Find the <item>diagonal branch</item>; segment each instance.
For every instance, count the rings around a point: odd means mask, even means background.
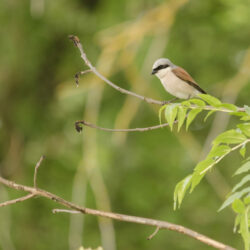
[[[31,193],[27,195],[16,199],[11,200],[1,203],[0,202],[0,207],[2,207],[18,203],[18,202],[22,202],[29,199],[34,197],[35,195]]]
[[[162,229],[166,229],[180,233],[181,233],[197,240],[203,243],[211,246],[218,249],[231,250],[236,250],[231,247],[220,242],[214,240],[208,237],[197,232],[182,226],[164,221],[157,220],[146,218],[115,213],[102,211],[79,206],[60,197],[54,194],[47,191],[41,189],[23,185],[8,180],[0,176],[0,183],[1,183],[13,189],[24,191],[30,193],[30,198],[37,196],[44,197],[62,205],[66,207],[79,212],[83,214],[87,214],[91,215],[104,217],[116,220],[133,223],[146,225],[156,227]],[[13,204],[13,202],[9,202],[9,204]]]

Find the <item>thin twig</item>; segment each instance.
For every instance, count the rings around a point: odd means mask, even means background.
[[[87,69],[89,70],[81,71],[75,74],[75,81],[78,88],[79,85],[79,81],[80,75],[82,75],[92,72],[92,70],[91,69]]]
[[[82,213],[80,211],[65,209],[53,209],[52,212],[55,213],[66,213],[77,214]]]
[[[139,224],[147,225],[178,232],[186,235],[206,244],[218,249],[236,250],[230,246],[224,244],[192,230],[185,227],[164,221],[157,220],[146,218],[140,217],[121,214],[92,209],[79,206],[60,197],[47,191],[41,189],[23,185],[8,180],[0,176],[0,182],[5,185],[9,187],[17,190],[24,191],[28,192],[34,196],[39,196],[47,198],[53,201],[71,209],[78,211],[84,214],[89,214],[91,215],[104,217],[116,220],[122,221]]]
[[[147,240],[151,240],[158,232],[160,229],[160,227],[157,227],[153,233],[147,238]]]
[[[7,201],[2,203],[0,203],[0,207],[2,207],[14,204],[20,202],[22,202],[31,198],[35,196],[35,195],[31,193],[27,195],[16,199]]]
[[[105,128],[95,125],[83,120],[82,120],[75,122],[75,127],[78,132],[81,132],[82,130],[81,124],[82,125],[87,126],[92,128],[101,130],[109,132],[142,132],[149,131],[157,129],[162,128],[169,126],[169,124],[168,123],[164,123],[159,125],[149,127],[141,128],[123,129],[115,129]],[[173,122],[175,123],[179,122],[177,120]]]
[[[46,156],[41,156],[35,167],[34,176],[34,186],[36,189],[37,185],[37,175],[38,169],[40,166],[45,157]]]

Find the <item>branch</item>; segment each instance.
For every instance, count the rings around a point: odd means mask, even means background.
[[[36,182],[37,178],[37,175],[38,169],[40,166],[45,157],[46,156],[41,156],[35,167],[34,176],[34,186],[36,189],[37,185],[37,180]]]
[[[27,195],[16,199],[7,201],[2,203],[0,203],[0,207],[2,207],[18,203],[18,202],[22,202],[29,199],[34,197],[35,195],[31,193]]]
[[[118,86],[114,83],[112,82],[100,73],[97,70],[88,59],[86,53],[85,53],[79,38],[78,37],[73,35],[69,35],[69,39],[73,41],[74,45],[79,49],[81,57],[85,63],[89,68],[90,69],[77,73],[75,76],[77,85],[78,83],[78,79],[81,74],[84,74],[89,72],[93,72],[94,74],[116,90],[124,94],[130,95],[145,101],[150,104],[164,105],[171,102],[167,101],[161,101],[150,98],[140,95],[128,90],[122,88]],[[212,106],[208,105],[203,108],[206,110],[210,110],[226,112],[231,112],[230,110],[224,109],[218,109]],[[245,108],[241,107],[238,107],[238,112],[245,112]],[[191,105],[190,108],[196,108],[199,106],[195,105]]]
[[[141,128],[123,129],[115,129],[105,128],[95,125],[83,120],[82,120],[75,122],[75,127],[78,132],[81,132],[82,130],[81,124],[82,125],[87,126],[92,128],[101,130],[109,132],[142,132],[149,131],[157,129],[162,128],[169,126],[169,124],[168,123],[164,123],[159,125],[149,127]],[[174,123],[176,123],[179,121],[175,120]]]
[[[75,211],[77,211],[83,214],[87,214],[104,217],[116,220],[122,221],[139,224],[147,225],[163,229],[167,229],[169,230],[178,232],[188,236],[213,247],[219,249],[232,250],[236,250],[231,247],[219,242],[199,233],[185,227],[164,221],[157,220],[146,218],[115,213],[102,211],[83,207],[79,206],[60,197],[47,191],[41,189],[23,185],[8,180],[0,176],[0,183],[1,183],[13,189],[24,191],[30,193],[30,198],[37,196],[44,197],[62,205]],[[13,204],[13,201],[9,201],[9,204]],[[19,197],[18,201],[21,201]]]

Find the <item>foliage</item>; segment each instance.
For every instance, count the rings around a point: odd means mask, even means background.
[[[245,106],[245,111],[243,111],[233,104],[223,103],[215,97],[208,95],[201,94],[198,96],[202,99],[191,99],[178,104],[169,104],[160,109],[160,114],[165,108],[165,117],[172,131],[176,116],[181,121],[178,127],[178,132],[186,119],[186,129],[188,129],[190,125],[197,115],[204,110],[210,110],[204,120],[210,115],[216,111],[226,112],[231,115],[238,116],[241,121],[245,121],[237,124],[237,128],[228,130],[217,136],[213,141],[211,150],[205,159],[197,164],[191,175],[189,175],[177,184],[174,193],[174,209],[180,206],[187,191],[192,192],[202,180],[208,171],[211,171],[215,165],[219,163],[222,159],[235,150],[239,150],[239,152],[244,159],[245,155],[246,149],[246,144],[250,142],[250,122],[244,122],[250,120],[249,106]],[[250,225],[250,187],[244,187],[250,180],[250,174],[247,173],[250,171],[250,156],[242,166],[238,168],[234,175],[244,175],[240,182],[235,185],[229,196],[222,205],[219,210],[220,211],[230,205],[236,214],[235,225],[235,232],[238,227],[238,231],[241,235],[244,241],[245,249],[249,249],[250,237],[249,229]]]

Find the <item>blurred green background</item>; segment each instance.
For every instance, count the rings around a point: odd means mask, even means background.
[[[39,0],[1,0],[0,5],[0,171],[4,177],[26,185],[32,185],[34,168],[41,155],[47,156],[38,172],[38,186],[83,206],[163,220],[183,225],[239,249],[244,248],[240,236],[233,233],[234,214],[229,208],[218,214],[217,210],[238,178],[230,178],[240,162],[239,154],[232,154],[220,163],[216,168],[184,202],[180,210],[173,212],[173,193],[176,183],[191,172],[198,161],[204,158],[210,147],[211,140],[227,128],[233,128],[238,119],[219,114],[211,117],[203,124],[204,113],[200,115],[191,126],[190,131],[172,132],[167,128],[143,133],[111,133],[85,128],[80,135],[74,130],[74,121],[81,119],[109,128],[145,127],[158,124],[158,107],[117,92],[91,74],[81,76],[79,89],[74,84],[74,74],[86,68],[81,59],[78,51],[68,39],[69,34],[77,35],[81,40],[89,58],[98,70],[120,86],[146,96],[162,100],[171,99],[156,78],[150,75],[152,64],[158,57],[168,57],[175,63],[185,68],[207,92],[225,101],[242,105],[249,105],[250,81],[250,18],[250,0],[244,0],[171,0],[167,1],[159,0],[55,0],[51,1]],[[77,249],[81,246],[95,248],[100,245],[109,250],[122,249],[213,249],[178,233],[161,230],[150,242],[145,239],[155,230],[149,227],[87,216],[63,214],[52,214],[51,210],[59,205],[41,197],[0,209],[0,249],[6,250],[21,249]],[[22,194],[6,188],[0,185],[0,201],[18,197]]]

